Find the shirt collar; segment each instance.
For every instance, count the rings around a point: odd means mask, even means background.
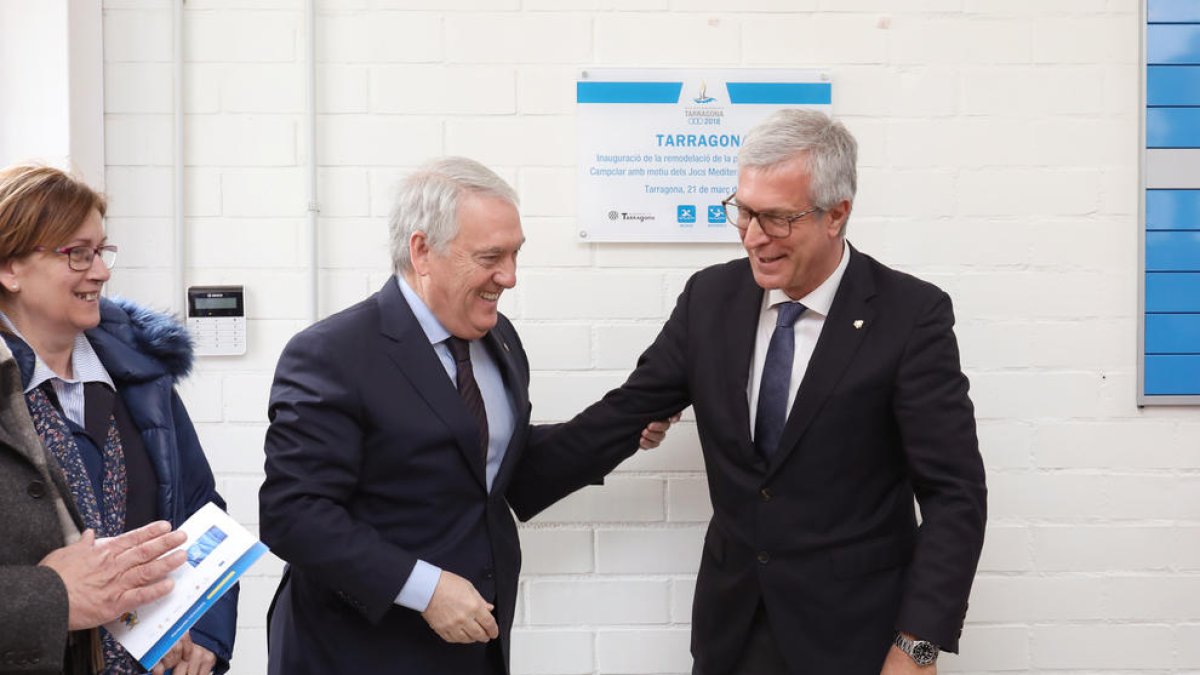
[[[56,379],[69,383],[102,382],[115,391],[115,385],[86,336],[81,332],[75,338],[72,354],[72,369],[74,373],[74,379],[63,378],[53,371],[34,350],[34,368],[25,391],[27,393],[49,380]],[[0,320],[7,329],[28,345],[28,341],[4,313],[0,311]]]
[[[408,284],[401,273],[395,276],[401,292],[430,343],[437,344],[449,338],[451,334],[440,322],[416,292]]]
[[[795,300],[804,305],[807,309],[823,316],[828,316],[831,307],[838,288],[847,268],[850,255],[850,249],[848,243],[843,239],[843,250],[840,262],[830,276],[815,289],[805,296]],[[772,307],[780,303],[794,301],[781,289],[771,289],[767,291],[766,307]]]

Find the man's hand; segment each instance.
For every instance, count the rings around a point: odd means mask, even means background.
[[[652,422],[645,427],[642,432],[639,447],[644,450],[657,448],[665,437],[667,432],[672,424],[681,420],[682,411],[665,420],[660,420]]]
[[[937,663],[926,666],[920,666],[907,654],[896,646],[892,645],[887,655],[880,675],[937,675]]]
[[[182,550],[163,555],[187,541],[183,532],[171,532],[170,523],[159,521],[116,537],[98,540],[92,530],[85,531],[79,541],[51,552],[39,564],[53,569],[62,579],[67,591],[69,608],[68,625],[69,630],[81,630],[101,625],[117,618],[128,611],[164,596],[173,588],[173,581],[166,575],[186,561],[186,553]]]
[[[172,675],[210,675],[215,667],[216,663],[216,654],[194,643],[190,637],[190,633],[186,633],[151,671],[151,675],[163,675],[165,671],[173,668]]]
[[[492,614],[493,605],[486,602],[470,582],[456,574],[443,570],[428,606],[422,615],[433,630],[445,641],[452,643],[486,642],[499,636],[498,626]]]

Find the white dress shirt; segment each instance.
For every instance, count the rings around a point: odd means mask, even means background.
[[[801,302],[807,309],[794,324],[795,347],[787,406],[789,415],[829,311],[848,264],[850,253],[849,245],[844,242],[841,260],[831,275],[814,290],[802,298],[792,299],[781,289],[772,289],[763,294],[747,391],[752,438],[755,432],[760,383],[771,337],[776,327],[778,312],[777,305],[786,302]]]
[[[34,350],[35,361],[34,368],[24,393],[28,393],[46,381],[50,381],[65,417],[80,427],[84,426],[85,414],[85,404],[84,385],[89,382],[102,382],[115,392],[115,384],[85,335],[81,332],[76,336],[73,347],[71,362],[74,377],[70,379],[64,378],[53,371]],[[0,320],[8,330],[28,344],[27,340],[4,313],[0,311]]]

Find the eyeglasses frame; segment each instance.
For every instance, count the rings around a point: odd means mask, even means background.
[[[795,214],[784,216],[779,216],[761,213],[739,204],[735,201],[736,190],[729,197],[720,202],[725,212],[726,220],[736,228],[743,232],[749,228],[751,220],[757,220],[760,228],[767,237],[774,239],[780,239],[787,238],[792,232],[793,223],[813,213],[826,211],[825,209],[815,206],[807,210]],[[786,226],[786,232],[782,234],[774,234],[765,227],[762,218],[765,214],[769,220],[782,221]],[[744,211],[748,214],[745,227],[741,226],[735,218],[731,218],[729,210],[731,205],[740,212]]]
[[[118,246],[111,244],[105,244],[94,247],[83,245],[65,246],[53,249],[48,249],[42,246],[35,246],[34,250],[40,252],[52,252],[66,256],[69,269],[78,272],[87,272],[94,264],[95,260],[98,256],[108,271],[115,267]],[[77,249],[83,249],[91,251],[91,256],[84,267],[76,268],[72,252]],[[111,253],[113,258],[111,264],[104,259],[104,253]]]

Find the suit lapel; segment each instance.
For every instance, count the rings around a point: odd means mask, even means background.
[[[874,312],[868,302],[875,295],[874,284],[865,257],[849,246],[851,258],[815,347],[783,431],[778,450],[771,458],[768,475],[777,470],[793,451],[837,384],[859,348],[873,326]]]
[[[31,421],[27,415],[27,403],[22,392],[23,382],[18,366],[9,352],[4,340],[0,340],[0,398],[3,403],[0,407],[0,442],[10,447],[49,477],[55,487],[57,494],[76,528],[75,534],[82,530],[84,523],[56,462],[46,450]],[[74,541],[68,536],[68,543]]]
[[[26,412],[27,408],[23,392],[22,378],[18,365],[5,343],[0,339],[0,395],[4,404],[0,411],[0,441],[7,445],[36,465],[42,464],[40,458],[29,453],[42,453],[43,449]]]
[[[729,314],[724,321],[725,354],[729,355],[725,370],[728,389],[731,393],[736,434],[740,441],[738,450],[743,460],[758,461],[759,457],[753,446],[747,394],[749,377],[761,304],[764,290],[755,282],[747,260],[744,272],[728,304]]]
[[[39,464],[38,458],[29,453],[42,452],[41,444],[31,444],[29,439],[16,434],[13,430],[29,426],[27,422],[23,424],[19,417],[19,410],[16,405],[25,406],[25,399],[14,396],[9,398],[5,405],[5,410],[0,415],[0,443],[8,446],[34,464]]]
[[[399,289],[394,278],[389,278],[377,297],[380,308],[381,332],[389,342],[386,348],[387,355],[409,381],[439,419],[450,429],[464,458],[480,485],[486,487],[484,461],[479,448],[479,436],[476,428],[477,423],[471,416],[412,311]]]

